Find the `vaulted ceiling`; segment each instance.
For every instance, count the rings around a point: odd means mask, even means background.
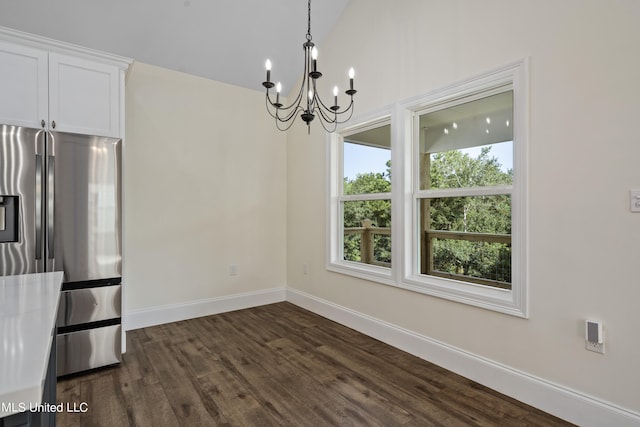
[[[50,38],[132,58],[139,61],[251,89],[262,90],[261,82],[265,79],[264,64],[267,58],[273,61],[273,78],[283,82],[285,93],[295,84],[303,69],[302,45],[307,31],[307,0],[31,0],[1,0],[0,5],[0,25]],[[341,15],[349,0],[316,0],[312,5],[311,33],[316,44],[320,45]]]

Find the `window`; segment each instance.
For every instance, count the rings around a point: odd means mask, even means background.
[[[330,137],[329,159],[330,163],[328,269],[459,302],[523,317],[527,317],[527,211],[526,202],[527,104],[526,61],[521,61],[460,83],[402,102],[370,116]]]
[[[526,62],[522,61],[402,104],[405,125],[402,139],[408,153],[405,157],[405,191],[404,206],[412,206],[402,214],[405,232],[404,253],[405,264],[400,286],[460,302],[524,317],[527,317],[526,184],[527,121],[526,116]]]
[[[442,107],[416,115],[418,134],[419,189],[416,193],[419,230],[420,273],[511,290],[511,196],[513,180],[513,90],[501,92],[470,101],[456,101],[453,105]]]
[[[333,248],[330,265],[330,269],[346,270],[372,280],[389,280],[392,262],[391,208],[392,204],[391,176],[391,126],[389,117],[384,117],[344,130],[333,137],[331,143],[335,161],[332,165],[332,175],[335,179],[333,190],[334,209],[332,213],[334,230],[330,244]]]

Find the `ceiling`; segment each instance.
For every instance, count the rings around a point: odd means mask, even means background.
[[[266,78],[264,63],[268,57],[273,62],[272,81],[282,81],[284,93],[288,93],[303,71],[302,43],[306,40],[307,26],[307,1],[301,0],[46,0],[1,0],[0,5],[0,25],[11,28],[131,58],[135,60],[251,89],[262,90],[261,82]],[[338,20],[349,0],[320,0],[312,3],[311,32],[314,42],[319,46]]]

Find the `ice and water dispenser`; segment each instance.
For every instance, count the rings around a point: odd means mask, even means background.
[[[0,195],[0,243],[7,243],[18,242],[18,225],[19,217],[18,206],[19,208],[18,196],[12,196]]]

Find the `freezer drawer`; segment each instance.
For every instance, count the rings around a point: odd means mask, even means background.
[[[114,325],[104,327],[84,330],[63,334],[57,335],[57,376],[70,374],[108,365],[116,364],[121,362],[121,325]]]
[[[58,327],[74,325],[121,317],[121,285],[113,285],[64,291],[61,294],[57,323]]]

